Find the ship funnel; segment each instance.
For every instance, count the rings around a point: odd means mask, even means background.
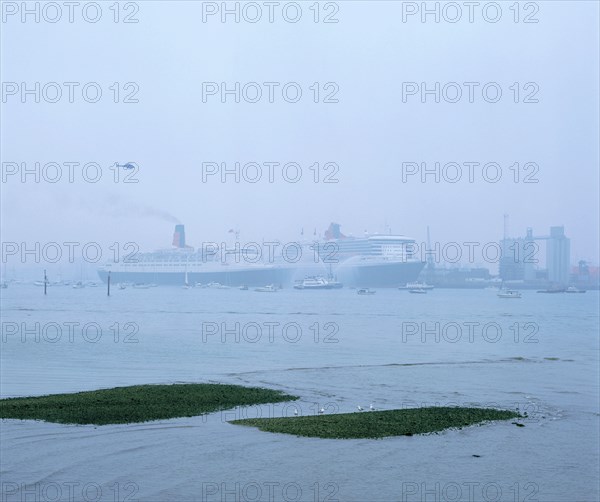
[[[173,246],[177,248],[186,248],[185,236],[185,232],[184,225],[178,223],[175,227],[173,238]]]
[[[343,239],[347,237],[340,232],[341,225],[340,224],[334,223],[330,223],[329,227],[325,232],[325,238],[326,240],[335,239]]]

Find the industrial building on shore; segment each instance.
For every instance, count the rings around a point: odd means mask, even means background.
[[[429,260],[419,279],[437,287],[458,288],[480,288],[502,286],[525,289],[565,288],[569,286],[585,289],[599,289],[599,267],[590,265],[586,260],[580,260],[576,266],[571,265],[570,239],[566,236],[564,226],[552,226],[547,235],[534,235],[532,227],[527,229],[524,237],[509,237],[505,234],[498,244],[502,254],[498,262],[498,272],[495,276],[490,269],[485,267],[436,266]],[[541,266],[541,257],[545,253],[545,266]]]

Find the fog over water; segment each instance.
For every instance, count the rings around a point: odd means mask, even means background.
[[[2,2],[0,41],[1,284],[0,399],[144,384],[218,382],[277,389],[299,397],[299,401],[233,409],[204,415],[121,425],[68,425],[30,420],[0,419],[0,501],[264,501],[595,501],[599,499],[600,391],[598,266],[600,251],[599,4],[587,1],[445,2],[362,1],[264,2],[139,1],[135,2]],[[286,417],[355,412],[373,405],[376,410],[461,405],[517,410],[527,417],[423,435],[353,440],[319,439],[269,433],[228,423],[237,417]],[[520,259],[502,265],[494,250],[520,252]],[[254,245],[264,253],[276,242],[275,259],[254,260]],[[301,242],[299,265],[281,249]],[[335,242],[332,262],[325,241]]]
[[[15,242],[94,241],[103,243],[135,241],[146,250],[169,246],[174,219],[186,224],[190,244],[225,239],[230,228],[240,229],[240,240],[298,239],[301,231],[322,234],[331,220],[340,223],[346,234],[390,231],[425,241],[428,224],[434,242],[498,241],[503,235],[503,214],[510,214],[509,235],[524,236],[527,227],[544,236],[552,225],[563,225],[572,242],[572,259],[598,260],[598,56],[597,5],[593,2],[540,2],[534,10],[521,4],[519,22],[506,4],[497,23],[487,22],[478,10],[471,24],[464,5],[460,22],[450,23],[451,10],[441,11],[439,24],[431,14],[424,22],[399,2],[347,2],[320,8],[320,22],[314,23],[315,12],[304,4],[299,22],[286,22],[280,11],[269,24],[266,6],[261,21],[253,24],[229,15],[224,23],[200,2],[142,2],[136,14],[121,5],[120,22],[114,23],[115,12],[105,6],[97,23],[86,22],[76,9],[70,24],[66,6],[60,22],[21,21],[22,12],[4,16],[2,60],[3,81],[18,85],[6,88],[2,109],[2,161],[39,167],[40,183],[30,173],[21,184],[21,173],[7,174],[2,193],[2,239]],[[86,182],[80,165],[70,184],[67,166],[55,184],[43,180],[56,178],[55,169],[42,170],[48,162],[97,162],[103,169],[97,183]],[[235,169],[234,162],[262,164],[262,176],[258,179],[253,167],[225,177],[207,174],[206,161]],[[263,97],[253,104],[254,90],[221,96],[221,82],[232,88],[258,82]],[[265,162],[299,163],[302,176],[276,168],[271,183]],[[135,162],[140,168],[127,184],[123,168],[116,184],[113,163]],[[282,88],[291,81],[302,88],[302,97],[294,104],[283,99]],[[59,83],[62,98],[54,103],[45,100],[41,89],[49,82]],[[82,88],[89,82],[101,87],[102,96],[95,104],[84,100]],[[421,174],[402,167],[404,162],[425,163],[430,172],[422,183]],[[34,94],[22,95],[23,89],[32,89],[40,82],[40,103]],[[499,178],[495,166],[484,173],[481,166],[491,162],[501,165]],[[336,174],[323,168],[329,161],[339,165]],[[438,82],[444,93],[425,95]],[[470,176],[465,162],[481,163]],[[220,85],[216,94],[208,94],[210,81]],[[498,87],[503,95],[496,103],[489,102]],[[458,83],[461,99],[453,104],[457,90],[447,83]],[[57,90],[49,86],[45,92],[51,101]],[[273,104],[264,82],[272,82]],[[458,162],[463,172],[443,165]],[[403,83],[419,83],[417,93]],[[88,170],[88,180],[97,178],[94,168]],[[138,23],[122,23],[127,14]],[[523,165],[537,163],[537,173]],[[321,22],[329,15],[336,23]]]

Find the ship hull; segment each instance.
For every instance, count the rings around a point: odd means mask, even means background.
[[[333,270],[337,280],[347,287],[376,288],[396,288],[409,282],[416,281],[424,266],[423,262],[378,262],[367,264],[351,264],[341,265]],[[245,285],[254,287],[269,284],[274,284],[283,287],[289,287],[294,284],[294,280],[305,272],[301,267],[291,268],[284,267],[278,268],[274,267],[267,269],[249,269],[225,271],[218,271],[188,272],[188,284],[217,282],[227,286],[234,287]],[[111,270],[111,282],[116,283],[151,283],[159,285],[174,285],[179,286],[185,284],[185,271],[155,271],[149,270],[141,271]],[[108,272],[106,268],[98,269],[99,277],[103,282],[107,282]]]
[[[350,286],[362,288],[396,288],[409,282],[416,281],[425,264],[424,262],[377,262],[369,264],[362,264],[342,265],[334,271],[338,281],[342,282],[346,286]]]
[[[207,284],[211,282],[217,282],[223,285],[234,287],[243,285],[250,286],[263,286],[267,284],[286,285],[291,281],[292,270],[285,268],[275,268],[264,270],[237,270],[229,272],[218,271],[210,272],[188,272],[187,282],[192,285],[198,283]],[[185,284],[185,271],[171,271],[167,272],[141,271],[127,271],[111,270],[111,283],[150,283],[160,285],[175,285],[179,286]],[[99,269],[98,273],[101,280],[107,283],[108,269]]]

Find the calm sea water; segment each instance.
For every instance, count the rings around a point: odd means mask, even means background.
[[[354,290],[314,291],[283,290],[273,294],[250,291],[167,288],[113,290],[110,298],[103,287],[80,289],[53,286],[46,297],[36,286],[14,284],[2,292],[1,397],[68,392],[142,383],[210,381],[273,387],[302,397],[299,402],[243,408],[202,416],[131,425],[77,426],[13,420],[1,420],[1,454],[2,500],[162,500],[251,501],[273,500],[414,501],[595,501],[599,499],[599,342],[598,293],[545,295],[524,291],[522,299],[499,299],[493,291],[436,290],[422,296],[396,290],[380,290],[373,296],[358,296]],[[267,433],[226,423],[233,418],[292,415],[295,407],[305,416],[323,407],[327,413],[355,411],[358,405],[368,408],[371,403],[378,409],[433,405],[499,406],[529,412],[522,429],[506,421],[433,435],[368,440],[322,440]]]

